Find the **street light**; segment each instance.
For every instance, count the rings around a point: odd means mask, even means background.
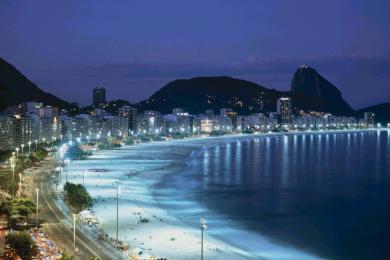
[[[202,215],[200,219],[201,236],[201,260],[205,259],[203,257],[203,235],[204,231],[207,227],[207,225],[205,224],[207,224],[206,220]]]
[[[116,223],[116,243],[118,246],[119,236],[118,238],[119,230],[119,183],[117,183],[117,208]]]
[[[16,157],[18,158],[19,147],[15,148],[16,152]]]
[[[23,174],[19,173],[19,189],[21,189],[22,183],[22,175]]]
[[[36,228],[38,231],[39,214],[38,216],[39,212],[38,214],[39,202],[39,190],[40,189],[36,188],[36,199],[37,203],[36,208]]]
[[[22,152],[22,156],[24,153],[24,144],[21,144]]]
[[[29,155],[31,152],[31,141],[28,142],[29,148]]]
[[[12,195],[11,193],[12,197],[14,193],[14,183],[15,167],[15,161],[14,157],[11,157],[10,160],[12,171],[13,175],[12,184]]]
[[[38,140],[35,140],[35,145],[37,151],[37,146]]]
[[[73,243],[74,251],[76,254],[76,214],[73,213],[72,216],[73,214]]]

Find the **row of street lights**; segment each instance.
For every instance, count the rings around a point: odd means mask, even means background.
[[[120,188],[119,183],[117,183],[116,192],[116,242],[118,245],[119,241],[119,200]],[[204,236],[204,232],[207,227],[206,223],[206,219],[202,216],[200,219],[201,237],[201,260],[203,260],[204,255],[203,251]],[[36,227],[38,230],[39,226],[39,190],[40,189],[36,188]],[[73,243],[74,251],[76,254],[76,218],[77,214],[72,213],[73,219]],[[83,187],[84,185],[85,173],[83,170]],[[13,163],[11,165],[13,168],[13,172],[14,174],[14,170],[15,164]],[[19,174],[20,180],[20,185],[21,183],[21,174]],[[13,156],[12,161],[13,162],[14,162],[14,158]]]
[[[28,141],[27,146],[28,144],[29,150],[28,149],[30,155],[31,153],[31,149],[32,141]],[[34,140],[35,144],[35,149],[39,148],[38,147],[38,143],[40,141],[36,139]],[[22,144],[20,145],[21,149],[21,153],[24,154],[24,150],[25,144]],[[15,149],[17,153],[17,157],[18,157],[20,148],[18,147],[15,148]],[[52,143],[54,143],[57,139],[58,138],[53,136],[52,139]],[[42,143],[45,143],[46,139],[47,138],[42,138]],[[63,137],[61,134],[61,141]]]
[[[119,243],[119,196],[121,188],[119,184],[119,182],[117,182],[116,193],[116,241],[115,239],[117,246]],[[206,219],[202,216],[200,219],[201,239],[201,260],[205,259],[204,258],[204,232],[207,228],[207,224]],[[73,243],[74,251],[76,254],[76,220],[77,214],[72,213],[73,219]],[[85,188],[85,170],[83,170],[82,173],[82,183]],[[37,200],[38,202],[38,198],[37,196]],[[38,211],[37,209],[37,213],[38,215]]]

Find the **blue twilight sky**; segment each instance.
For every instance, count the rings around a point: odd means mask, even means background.
[[[172,79],[209,75],[226,75],[247,79],[270,88],[285,90],[289,89],[292,76],[298,66],[305,64],[310,65],[336,85],[354,108],[390,100],[390,0],[325,0],[321,1],[305,0],[198,0],[194,1],[176,0],[155,1],[149,0],[130,1],[84,0],[68,0],[64,1],[42,0],[26,1],[0,0],[0,55],[19,69],[42,88],[69,101],[77,101],[84,105],[91,102],[91,89],[99,84],[107,87],[109,99],[125,99],[136,102],[147,97]]]

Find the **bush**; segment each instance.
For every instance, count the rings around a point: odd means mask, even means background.
[[[15,195],[16,192],[18,187],[18,183],[19,177],[15,168],[15,173],[14,180],[12,179],[13,175],[12,170],[6,170],[0,171],[0,189],[12,195]]]
[[[73,260],[74,258],[74,256],[69,254],[65,251],[64,253],[63,251],[62,258],[61,256],[60,260]]]
[[[24,232],[12,232],[8,234],[6,238],[6,242],[10,247],[14,249],[19,256],[23,259],[29,260],[33,258],[32,257],[37,255],[38,251],[37,247],[27,232],[23,231]]]
[[[80,184],[75,184],[67,182],[64,186],[64,192],[65,200],[68,204],[73,210],[74,213],[78,213],[83,210],[90,208],[93,206],[93,200],[92,198],[85,188],[85,187]]]
[[[0,151],[0,162],[4,162],[8,160],[12,155],[12,151],[11,150],[8,150],[4,151]]]
[[[72,160],[80,160],[85,159],[93,154],[89,151],[85,151],[81,149],[78,145],[72,145],[74,146],[70,146],[67,151],[65,157],[67,157]]]
[[[106,142],[102,142],[104,143],[100,143],[98,146],[99,149],[112,149],[121,147],[121,144],[120,143]]]
[[[38,149],[33,151],[30,157],[32,159],[30,160],[36,161],[40,161],[46,158],[48,154],[47,150],[46,149],[42,147],[38,147]]]
[[[16,228],[17,225],[21,223],[21,222],[29,219],[30,215],[36,211],[36,206],[34,202],[30,199],[26,198],[15,198],[11,199],[7,199],[1,202],[0,205],[0,213],[5,214],[7,217],[9,225],[13,228]]]

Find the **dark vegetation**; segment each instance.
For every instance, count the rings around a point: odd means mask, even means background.
[[[14,249],[17,254],[24,260],[28,260],[33,259],[34,256],[38,254],[38,249],[35,243],[26,231],[15,231],[9,233],[6,238],[6,242],[10,247]]]
[[[75,184],[67,182],[64,186],[64,198],[66,202],[71,208],[74,213],[78,213],[83,210],[90,208],[93,206],[93,199],[85,188],[85,187],[80,184]]]
[[[85,151],[81,149],[78,145],[73,145],[69,147],[65,155],[65,157],[66,157],[72,160],[82,160],[87,158],[92,155],[92,152],[90,151]]]

